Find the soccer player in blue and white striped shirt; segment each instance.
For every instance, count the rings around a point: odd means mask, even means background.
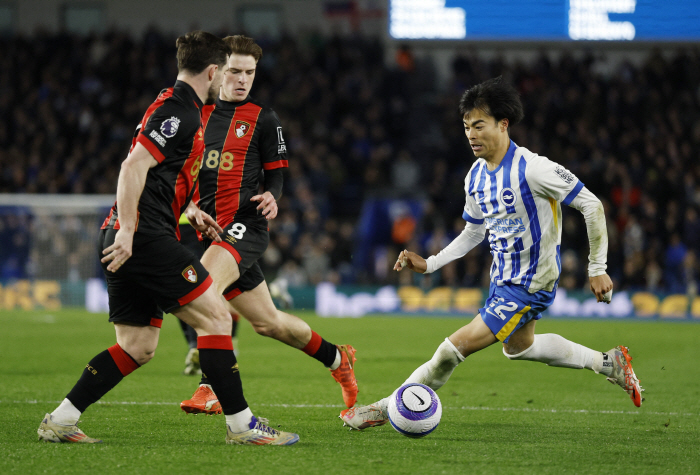
[[[509,129],[523,118],[523,110],[517,91],[499,77],[484,82],[466,91],[460,102],[460,111],[471,148],[477,158],[465,178],[466,203],[464,208],[465,230],[438,254],[427,259],[407,250],[401,252],[393,269],[400,272],[405,266],[417,273],[430,273],[465,255],[483,240],[487,229],[493,262],[490,272],[490,291],[486,302],[472,321],[445,339],[431,359],[416,370],[406,381],[424,384],[436,390],[445,384],[456,366],[468,356],[498,341],[502,342],[504,355],[511,360],[539,361],[554,366],[593,370],[625,389],[637,407],[642,406],[641,388],[631,365],[627,348],[622,345],[604,353],[590,349],[554,334],[535,334],[535,326],[543,311],[553,302],[560,274],[561,203],[575,208],[584,214],[590,245],[589,268],[590,288],[599,302],[609,302],[612,294],[612,281],[606,273],[607,233],[603,205],[575,175],[559,164],[515,144],[509,137]],[[341,417],[348,426],[358,429],[385,424],[388,397],[374,404],[352,408],[342,412]]]

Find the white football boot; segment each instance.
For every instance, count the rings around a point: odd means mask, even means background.
[[[383,425],[388,422],[388,415],[381,407],[378,402],[365,406],[357,406],[341,411],[339,417],[344,421],[344,426],[348,426],[352,429],[361,430],[371,427],[375,427]]]

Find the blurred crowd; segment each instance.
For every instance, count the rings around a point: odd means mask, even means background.
[[[276,41],[259,40],[264,52],[251,95],[274,109],[281,119],[289,152],[289,166],[278,216],[271,224],[271,241],[261,263],[268,278],[284,277],[291,286],[312,285],[321,281],[368,284],[411,282],[421,285],[487,286],[491,258],[486,244],[432,276],[387,273],[400,249],[409,248],[427,256],[440,251],[463,227],[464,177],[474,159],[465,139],[456,104],[465,88],[500,74],[520,90],[526,112],[524,122],[511,130],[514,141],[568,167],[604,202],[608,219],[609,249],[608,270],[617,287],[684,293],[696,285],[699,273],[700,227],[700,50],[680,50],[670,58],[652,50],[642,67],[623,62],[611,70],[600,67],[602,59],[594,56],[549,58],[544,53],[535,62],[508,64],[500,58],[485,60],[476,52],[458,52],[446,87],[438,82],[430,58],[414,58],[410,47],[400,48],[395,58],[387,58],[383,45],[373,38],[337,38],[310,34]],[[0,178],[0,193],[115,193],[120,162],[125,158],[136,123],[161,89],[172,85],[177,74],[174,37],[151,29],[138,39],[116,31],[97,36],[45,35],[0,38]],[[353,262],[359,246],[367,245],[358,234],[358,220],[368,199],[420,199],[423,211],[414,224],[387,235],[384,243],[372,243],[375,262],[369,266]],[[561,286],[569,289],[586,288],[588,245],[583,218],[577,211],[564,209]],[[20,219],[0,216],[0,248],[23,244],[8,229],[28,228]],[[31,273],[18,262],[11,269],[20,276]]]

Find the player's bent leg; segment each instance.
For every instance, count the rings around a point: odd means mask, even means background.
[[[449,339],[462,356],[466,357],[489,346],[498,341],[489,328],[483,321],[481,315],[477,314],[473,320],[468,324],[464,326],[451,335]]]
[[[356,402],[358,390],[357,383],[354,372],[355,356],[355,349],[350,345],[335,345],[327,341],[311,329],[308,324],[296,316],[277,310],[270,295],[267,284],[263,281],[253,289],[242,293],[233,298],[230,302],[253,326],[257,333],[276,339],[300,350],[319,361],[331,370],[331,374],[341,387],[344,402],[347,407],[352,407]]]
[[[225,289],[240,277],[240,270],[236,259],[226,248],[216,245],[212,245],[207,250],[202,257],[201,262],[207,270],[214,281],[217,290],[219,295],[223,294]]]
[[[512,360],[525,360],[542,362],[550,366],[563,367],[578,369],[586,368],[600,372],[602,368],[603,357],[601,353],[590,349],[555,334],[538,334],[532,336],[532,344],[524,349],[521,345],[515,344],[518,340],[510,341],[503,344],[503,351],[505,356]],[[531,324],[535,324],[533,320],[520,330],[524,330]]]
[[[404,383],[417,383],[424,384],[435,390],[440,389],[449,379],[457,365],[464,361],[467,356],[489,346],[497,341],[491,330],[483,321],[478,313],[472,321],[455,332],[440,345],[431,359],[415,370]],[[377,402],[385,413],[388,409],[389,397]]]
[[[412,383],[420,383],[437,390],[447,382],[457,365],[464,361],[466,356],[489,346],[497,341],[490,329],[483,322],[479,314],[470,323],[461,328],[440,344],[432,358],[414,371],[403,384]],[[343,421],[345,426],[355,429],[360,430],[385,424],[388,419],[388,410],[390,396],[369,405],[355,407],[341,411],[340,417]]]
[[[556,334],[534,334],[534,327],[535,321],[531,321],[513,334],[507,343],[503,343],[503,351],[505,356],[512,360],[525,360],[542,362],[550,366],[592,370],[597,373],[601,373],[607,376],[607,380],[622,387],[629,395],[635,406],[640,407],[643,400],[641,395],[643,389],[631,365],[631,358],[626,347],[618,346],[605,353],[599,352],[570,341]],[[529,339],[531,344],[527,346]]]
[[[298,349],[303,349],[312,337],[312,330],[306,322],[295,316],[277,310],[272,300],[266,283],[262,282],[256,288],[244,292],[229,301],[233,308],[242,314],[251,324],[258,334],[272,338]]]
[[[430,360],[422,365],[413,372],[403,384],[412,383],[420,383],[437,390],[445,384],[458,364],[464,361],[465,357],[460,353],[450,339],[446,338],[440,345]],[[388,421],[388,406],[391,395],[370,405],[354,407],[340,412],[340,418],[344,421],[344,426],[348,426],[352,429],[362,430],[371,427],[383,425]]]

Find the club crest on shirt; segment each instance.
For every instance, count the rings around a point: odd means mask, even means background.
[[[514,206],[517,200],[517,197],[513,189],[509,188],[503,188],[499,195],[500,201],[506,206]]]
[[[235,133],[237,137],[237,138],[241,138],[247,134],[250,128],[250,124],[244,121],[237,120],[235,124]]]
[[[197,273],[193,266],[189,265],[182,273],[183,277],[188,281],[192,283],[196,283],[198,279]]]
[[[179,126],[180,122],[181,122],[179,118],[173,116],[173,117],[165,120],[161,125],[160,130],[163,136],[167,138],[171,138],[177,133]]]

